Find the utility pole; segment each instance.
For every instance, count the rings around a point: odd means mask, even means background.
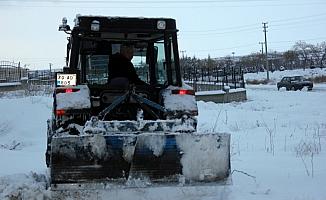
[[[264,46],[264,42],[259,42],[260,45],[261,43],[261,66],[259,67],[263,67],[264,63],[263,65],[264,61],[264,49],[263,51]],[[258,73],[258,69],[256,68],[257,73]]]
[[[49,76],[50,80],[52,77],[52,63],[49,63],[49,67],[50,71]]]
[[[268,81],[269,79],[269,70],[268,59],[267,44],[267,33],[266,35],[267,29],[266,31],[267,27],[268,29],[267,22],[263,22],[262,25],[263,23],[263,27],[264,31],[263,29],[265,40],[265,46],[266,62],[267,78]]]
[[[263,56],[263,51],[264,53],[263,48],[264,42],[259,42],[260,45],[261,43],[261,53]]]
[[[184,58],[184,54],[186,53],[186,50],[182,50],[180,51],[182,55],[182,58]]]

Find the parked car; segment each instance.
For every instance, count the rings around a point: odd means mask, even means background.
[[[288,77],[283,77],[281,81],[277,83],[277,88],[278,90],[283,87],[285,87],[287,91],[288,90],[301,90],[305,87],[309,88],[308,89],[308,90],[312,90],[313,86],[313,83],[310,81],[303,78],[305,77],[301,76],[286,76]]]

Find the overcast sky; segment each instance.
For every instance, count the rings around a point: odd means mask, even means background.
[[[261,50],[260,42],[264,40],[262,22],[268,22],[267,36],[268,42],[268,49],[272,51],[284,51],[290,49],[297,41],[301,40],[314,44],[326,41],[326,0],[196,0],[94,0],[0,0],[0,60],[19,61],[31,69],[42,68],[47,68],[51,62],[54,68],[62,68],[64,64],[66,41],[67,34],[57,31],[63,17],[67,17],[68,23],[72,26],[76,14],[89,15],[122,16],[165,17],[176,18],[179,31],[179,49],[185,55],[193,57],[194,56],[203,58],[208,56],[215,57],[225,56],[234,54],[236,56],[249,54]]]

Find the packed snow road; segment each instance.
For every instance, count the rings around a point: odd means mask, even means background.
[[[248,102],[221,104],[198,102],[199,109],[198,128],[200,132],[226,132],[231,133],[231,148],[232,184],[223,186],[215,184],[210,184],[202,186],[173,186],[147,187],[151,183],[134,181],[128,189],[122,187],[109,187],[105,190],[96,192],[95,195],[87,192],[68,194],[61,195],[66,199],[77,199],[81,197],[88,199],[211,199],[235,200],[254,199],[260,200],[269,199],[300,200],[322,200],[326,195],[324,188],[326,177],[326,156],[324,148],[326,143],[326,92],[324,84],[317,84],[312,91],[277,91],[276,85],[247,86]],[[51,116],[51,97],[39,96],[28,96],[8,94],[0,98],[0,157],[0,199],[53,199],[53,194],[48,187],[48,174],[45,164],[44,154],[46,146],[46,120]]]

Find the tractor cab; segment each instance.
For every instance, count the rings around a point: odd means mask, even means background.
[[[76,75],[76,85],[87,85],[90,93],[90,108],[87,113],[91,116],[101,115],[105,120],[136,120],[137,113],[140,109],[143,113],[144,119],[165,119],[169,114],[163,109],[164,105],[162,93],[168,86],[179,88],[173,91],[174,94],[178,94],[180,90],[185,90],[181,93],[195,94],[190,87],[189,91],[181,88],[182,84],[180,70],[177,40],[177,33],[176,24],[174,19],[159,18],[132,18],[89,16],[78,16],[75,21],[75,26],[71,31],[65,19],[58,29],[69,34],[67,48],[66,66],[61,77],[65,74],[72,74]],[[117,69],[110,69],[109,65],[115,54],[120,54],[122,46],[127,44],[133,47],[133,57],[131,61],[139,79],[144,83],[142,84],[132,84],[124,75],[111,79],[112,71]],[[101,112],[112,104],[116,106],[105,113]],[[112,67],[124,69],[123,65],[116,65]],[[130,70],[122,73],[128,74]],[[193,112],[197,114],[196,107]]]

